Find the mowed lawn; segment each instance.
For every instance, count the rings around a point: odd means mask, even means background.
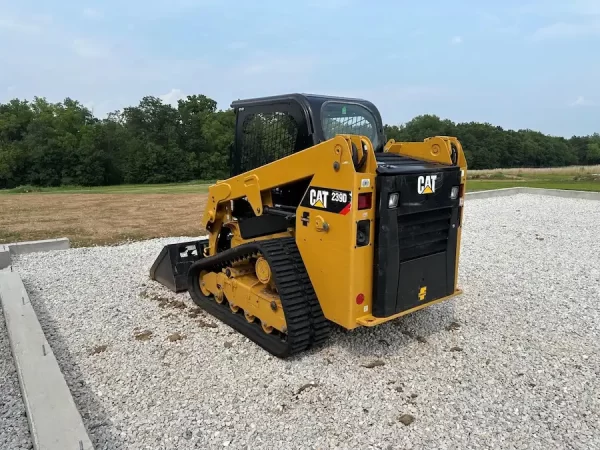
[[[197,236],[204,233],[200,221],[205,207],[208,184],[204,182],[189,183],[157,185],[131,185],[90,188],[69,187],[41,189],[21,188],[10,191],[0,191],[0,243],[61,237],[68,237],[73,247],[116,244],[128,241],[173,236]],[[600,166],[588,166],[553,169],[517,169],[473,171],[468,172],[467,192],[521,186],[544,188],[600,191]]]

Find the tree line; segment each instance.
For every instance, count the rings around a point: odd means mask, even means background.
[[[100,119],[78,101],[68,98],[57,104],[36,96],[32,101],[15,99],[0,105],[0,188],[11,188],[24,185],[43,186],[77,185],[86,186],[138,183],[160,183],[196,180],[212,180],[229,176],[229,148],[234,138],[235,117],[232,109],[218,110],[215,101],[203,95],[193,95],[179,101],[177,106],[166,104],[158,98],[150,96],[142,98],[138,105],[108,114],[106,118]],[[402,125],[385,125],[386,137],[401,141],[419,141],[429,136],[444,135],[455,136],[463,143],[470,169],[522,167],[552,167],[579,164],[600,164],[600,135],[561,137],[550,136],[531,130],[508,130],[485,123],[456,123],[431,115],[421,115]]]
[[[421,115],[400,126],[385,126],[387,137],[400,141],[421,140],[429,136],[442,135],[457,137],[464,149],[469,169],[485,169],[521,167],[556,167],[574,165],[600,164],[600,134],[596,133],[588,136],[574,136],[568,139],[563,137],[551,136],[532,130],[506,130],[501,127],[485,123],[472,122],[466,123],[455,123],[449,120],[443,120],[434,115]]]

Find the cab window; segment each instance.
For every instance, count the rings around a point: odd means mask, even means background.
[[[339,134],[345,134],[362,135],[369,138],[376,150],[380,144],[377,129],[377,124],[375,119],[368,109],[360,105],[337,102],[328,102],[323,105],[321,116],[322,127],[325,139],[327,140],[332,138]]]

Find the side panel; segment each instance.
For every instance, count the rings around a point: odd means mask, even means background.
[[[307,190],[297,211],[296,241],[324,314],[327,319],[349,329],[357,327],[357,318],[371,312],[371,296],[373,276],[374,222],[375,218],[374,209],[374,174],[366,174],[356,173],[350,165],[343,165],[340,170],[316,174]],[[372,224],[368,227],[369,243],[363,246],[357,246],[357,222],[367,220]],[[359,193],[371,193],[373,201],[370,209],[358,210],[358,197]],[[363,295],[359,305],[356,300],[359,294]],[[327,231],[323,229],[323,221],[326,225]]]

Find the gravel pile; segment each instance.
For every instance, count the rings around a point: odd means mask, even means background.
[[[3,312],[0,304],[0,449],[12,450],[29,449],[33,448],[28,426],[25,408],[21,395],[18,377],[11,350]]]
[[[164,244],[178,239],[160,239],[116,247],[76,249],[61,252],[21,256],[15,261],[95,444],[97,449],[288,448],[485,448],[600,449],[600,244],[597,235],[600,218],[600,204],[592,201],[522,195],[493,199],[468,200],[459,279],[465,295],[379,327],[345,332],[336,329],[327,347],[286,361],[275,359],[224,325],[194,307],[185,294],[175,295],[148,280],[148,269]]]

